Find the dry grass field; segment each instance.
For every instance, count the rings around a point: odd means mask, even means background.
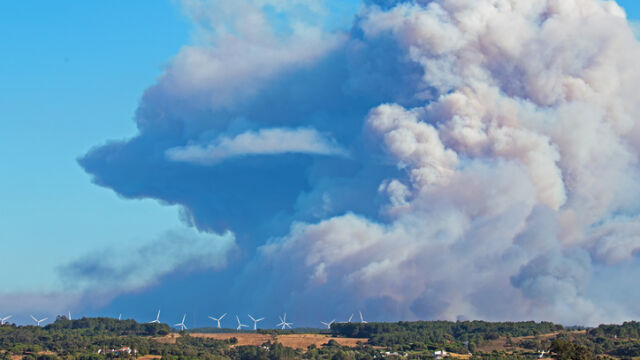
[[[320,334],[299,334],[273,335],[254,333],[193,333],[188,335],[195,337],[208,338],[220,340],[227,340],[235,337],[238,341],[235,346],[251,345],[258,346],[263,344],[269,341],[273,342],[277,342],[287,347],[298,349],[306,349],[311,345],[321,346],[328,343],[331,339],[344,346],[355,347],[360,343],[365,344],[368,339],[344,338],[338,338]],[[175,343],[178,334],[171,334],[165,337],[155,339],[164,343]]]
[[[506,343],[507,339],[504,337],[497,338],[499,339],[489,341],[482,345],[478,347],[478,350],[482,352],[489,353],[495,351],[503,351],[509,349],[513,351],[527,351],[527,349],[521,348],[516,346],[509,348]],[[548,339],[557,336],[560,332],[552,332],[554,333],[542,334],[535,336],[516,337],[512,338],[513,343],[516,344],[521,340],[538,338],[541,339]],[[569,333],[570,337],[573,334],[583,334],[587,331],[582,330],[580,331],[574,331]]]
[[[153,360],[160,359],[163,357],[159,355],[144,355],[146,356],[141,356],[136,359],[141,360]]]

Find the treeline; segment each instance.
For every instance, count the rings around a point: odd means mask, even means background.
[[[84,318],[76,320],[69,320],[63,316],[58,316],[55,322],[43,327],[47,331],[72,330],[77,330],[85,334],[91,335],[98,334],[106,334],[125,336],[125,335],[150,336],[161,336],[169,334],[171,330],[167,324],[147,323],[140,324],[134,320],[121,320],[110,318]]]
[[[621,325],[601,325],[596,328],[590,329],[587,332],[588,336],[594,338],[600,337],[619,338],[627,339],[631,338],[640,339],[640,322],[630,321],[632,322],[626,322]]]
[[[593,353],[597,355],[605,355],[614,356],[620,358],[632,358],[640,356],[640,323],[634,321],[630,322],[626,322],[621,325],[601,325],[596,328],[589,329],[583,334],[573,334],[575,335],[563,334],[557,338],[577,344],[589,349]]]
[[[512,337],[533,336],[541,334],[546,334],[563,330],[563,326],[547,322],[508,322],[496,323],[481,321],[452,322],[444,321],[419,321],[415,322],[379,323],[343,323],[333,324],[331,329],[334,335],[339,336],[357,338],[368,338],[370,345],[392,347],[396,349],[408,350],[423,349],[436,349],[443,348],[448,351],[462,353],[473,352],[474,348],[486,341],[497,339],[501,337]]]

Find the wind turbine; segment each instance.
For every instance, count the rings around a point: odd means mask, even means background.
[[[71,315],[69,310],[67,320],[71,320]]]
[[[286,313],[284,313],[284,317],[280,317],[278,318],[282,321],[278,324],[275,325],[279,327],[281,326],[282,331],[283,330],[288,327],[289,329],[293,328],[290,326],[294,324],[292,323],[287,323],[286,320]]]
[[[238,324],[237,329],[235,330],[239,331],[244,327],[248,328],[249,326],[242,324],[237,314],[236,316]]]
[[[157,316],[155,320],[148,322],[152,324],[154,323],[158,323],[158,324],[160,323],[159,318],[160,314],[160,310],[158,310]]]
[[[335,322],[335,319],[333,320],[332,321],[328,323],[324,322],[321,321],[321,323],[327,327],[327,329],[331,329],[331,325]]]
[[[119,314],[118,320],[121,320],[122,314]]]
[[[174,326],[179,327],[180,327],[182,331],[183,331],[188,328],[186,326],[184,323],[186,318],[186,312],[183,317],[182,322],[174,325]]]
[[[365,324],[368,322],[364,320],[363,315],[361,311],[359,311],[360,321],[360,322]]]
[[[46,318],[46,317],[40,320],[36,319],[33,315],[30,315],[32,319],[36,322],[37,326],[41,326],[40,325],[42,322],[47,320],[49,318]]]
[[[257,323],[264,320],[266,318],[262,317],[264,318],[254,319],[249,313],[248,315],[249,317],[254,323],[253,329],[254,331],[257,330]]]
[[[220,329],[221,327],[220,321],[228,314],[226,313],[224,314],[218,318],[213,317],[211,316],[207,316],[211,319],[217,322],[217,328]]]
[[[539,358],[544,358],[544,356],[546,352],[543,350],[542,350],[539,356]]]
[[[5,317],[0,319],[0,325],[4,325],[7,321],[8,320],[13,316],[11,315],[9,315]]]
[[[352,313],[349,318],[347,322],[350,323],[351,323],[354,316],[354,314]]]

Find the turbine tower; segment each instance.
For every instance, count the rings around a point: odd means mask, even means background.
[[[217,322],[217,328],[220,329],[221,327],[221,323],[220,323],[223,318],[228,314],[226,313],[217,318],[211,316],[207,316],[212,320]]]
[[[284,313],[284,317],[280,317],[278,318],[282,321],[278,324],[276,324],[276,326],[281,327],[282,330],[286,329],[288,327],[289,329],[293,328],[290,326],[294,324],[286,322],[286,313]]]
[[[348,319],[348,321],[346,322],[351,323],[354,316],[353,312]]]
[[[122,314],[119,314],[118,320],[121,320],[122,316]]]
[[[328,328],[326,329],[331,329],[331,325],[335,322],[335,319],[333,320],[332,321],[328,323],[324,322],[321,321],[322,324]]]
[[[160,314],[160,310],[158,310],[157,316],[155,320],[148,322],[152,324],[156,323],[158,324],[160,323],[159,318]]]
[[[249,313],[248,316],[254,323],[253,330],[256,331],[257,329],[257,323],[264,320],[265,318],[254,319]]]
[[[34,317],[33,315],[30,315],[32,319],[36,322],[37,326],[40,326],[42,322],[46,321],[48,318],[46,317],[42,319],[39,320]]]
[[[71,315],[69,310],[67,320],[71,320]]]
[[[0,319],[0,325],[2,325],[6,324],[6,323],[12,316],[13,315],[9,315],[5,317]]]
[[[365,324],[368,322],[364,320],[363,315],[361,311],[359,311],[360,321],[360,322]]]
[[[182,328],[181,329],[181,331],[183,331],[188,328],[186,326],[184,323],[186,318],[186,312],[183,317],[182,322],[179,323],[174,325],[174,326]]]
[[[237,314],[236,316],[236,320],[237,318],[238,325],[236,330],[238,331],[242,330],[243,326],[244,327],[248,328],[250,326],[242,324]]]

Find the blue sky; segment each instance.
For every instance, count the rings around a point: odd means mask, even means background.
[[[640,5],[637,1],[631,0],[619,0],[618,3],[620,5],[627,11],[627,14],[629,18],[636,20],[640,19]]]
[[[133,248],[141,246],[168,230],[184,228],[179,209],[156,201],[123,199],[112,190],[94,185],[89,176],[76,161],[93,147],[109,140],[129,138],[137,133],[134,113],[145,90],[155,83],[168,63],[184,45],[189,44],[192,26],[182,12],[178,2],[166,0],[60,1],[0,1],[0,45],[3,55],[0,59],[0,235],[2,258],[0,281],[3,291],[55,290],[59,285],[55,269],[87,253],[124,244]],[[346,28],[358,6],[356,1],[342,2],[332,10],[337,15],[327,28]],[[620,0],[631,19],[640,19],[640,3],[636,0]]]
[[[93,185],[88,175],[78,166],[76,159],[91,147],[107,140],[129,137],[136,131],[132,117],[142,92],[161,74],[166,63],[189,38],[189,26],[174,3],[167,1],[35,1],[1,2],[0,7],[0,31],[3,35],[0,41],[4,54],[0,59],[0,117],[0,151],[4,154],[0,167],[0,231],[5,255],[4,266],[18,270],[10,273],[3,270],[0,281],[5,289],[32,288],[37,285],[49,288],[56,285],[51,271],[46,271],[91,249],[116,243],[147,240],[167,227],[180,226],[176,209],[160,205],[154,201],[124,201],[111,191]]]

